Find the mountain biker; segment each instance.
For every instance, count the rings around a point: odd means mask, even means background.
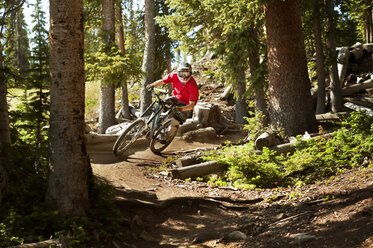
[[[194,78],[192,75],[192,66],[188,63],[183,63],[177,68],[177,72],[174,72],[167,75],[162,79],[156,81],[148,85],[147,88],[159,87],[165,84],[172,84],[173,92],[172,91],[173,96],[167,99],[166,101],[171,101],[173,105],[179,106],[180,113],[174,117],[182,124],[186,119],[185,115],[191,112],[198,101],[199,95],[198,87]],[[181,113],[184,112],[185,114]]]

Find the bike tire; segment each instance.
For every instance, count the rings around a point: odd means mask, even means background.
[[[171,130],[172,119],[169,119],[159,127],[155,133],[155,134],[151,139],[150,144],[150,148],[153,153],[157,154],[161,153],[164,149],[168,147],[168,145],[172,142],[176,135],[179,127],[179,125],[175,126],[176,127],[173,131],[173,133],[169,134]],[[167,135],[168,135],[167,140],[163,142],[163,138]]]
[[[137,119],[128,126],[125,130],[118,138],[115,143],[113,147],[113,151],[114,155],[118,156],[122,156],[131,146],[137,139],[143,135],[143,131],[145,127],[145,121],[142,119]]]

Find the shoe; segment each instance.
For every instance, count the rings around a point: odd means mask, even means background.
[[[180,112],[176,113],[172,116],[175,118],[175,119],[179,121],[180,125],[182,125],[186,120],[186,118],[184,114]]]

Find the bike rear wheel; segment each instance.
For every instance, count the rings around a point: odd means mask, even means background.
[[[177,133],[178,127],[179,129],[179,124],[178,124],[173,127],[172,125],[173,119],[169,119],[157,129],[153,138],[151,139],[150,144],[150,148],[153,153],[158,154],[164,150],[173,140]]]
[[[143,131],[145,128],[145,121],[142,119],[137,119],[127,127],[123,133],[119,136],[115,143],[113,147],[113,153],[117,156],[122,156],[131,146],[137,139],[143,135]]]

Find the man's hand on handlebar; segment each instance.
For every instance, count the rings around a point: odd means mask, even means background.
[[[146,87],[146,88],[148,91],[152,91],[153,87],[154,87],[153,84],[148,84]]]

